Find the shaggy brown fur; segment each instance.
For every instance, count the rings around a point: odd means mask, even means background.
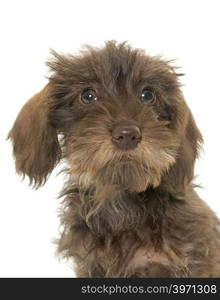
[[[60,238],[58,250],[66,257],[75,259],[78,277],[220,277],[220,235],[218,229],[219,223],[213,212],[197,195],[193,188],[194,164],[202,137],[180,90],[179,75],[171,64],[158,57],[147,56],[143,51],[130,48],[126,43],[118,44],[111,40],[102,50],[89,47],[78,56],[62,55],[53,52],[54,57],[48,64],[52,72],[47,86],[26,103],[19,114],[9,135],[13,143],[17,172],[28,176],[36,188],[45,183],[48,176],[62,156],[68,164],[67,174],[69,179],[62,194],[64,198],[61,216],[63,232]]]

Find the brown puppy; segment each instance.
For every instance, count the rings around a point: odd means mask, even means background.
[[[83,277],[220,277],[220,235],[218,231],[218,221],[215,215],[197,195],[193,188],[194,164],[202,138],[189,109],[180,90],[179,75],[171,65],[157,57],[149,57],[143,51],[131,48],[124,43],[120,44],[110,41],[102,50],[89,47],[80,56],[60,55],[54,52],[54,59],[48,63],[52,72],[47,86],[26,103],[19,114],[9,135],[13,143],[17,172],[28,176],[35,187],[44,184],[48,176],[62,157],[67,161],[69,179],[62,194],[64,198],[61,219],[64,229],[57,248],[64,256],[74,258],[77,265],[77,276]]]

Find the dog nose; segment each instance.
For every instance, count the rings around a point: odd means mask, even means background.
[[[141,133],[140,128],[134,125],[128,125],[126,126],[118,126],[113,129],[112,134],[112,140],[115,145],[120,148],[126,150],[132,149],[136,147],[137,145],[141,140]]]

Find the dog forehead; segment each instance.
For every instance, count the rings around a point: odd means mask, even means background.
[[[117,82],[118,79],[124,79],[130,77],[139,71],[137,75],[140,75],[140,71],[145,68],[144,67],[145,60],[143,56],[141,63],[138,51],[129,48],[124,46],[123,47],[106,45],[103,49],[99,49],[89,48],[87,50],[82,52],[80,57],[73,62],[72,67],[73,73],[77,68],[78,72],[78,75],[85,78],[85,80],[96,80],[102,83]]]
[[[88,46],[77,55],[63,55],[53,52],[54,58],[47,63],[52,73],[50,77],[51,86],[61,94],[67,93],[70,94],[79,93],[84,89],[95,87],[100,93],[104,90],[108,95],[125,94],[137,95],[144,87],[149,86],[153,88],[161,88],[170,89],[178,87],[179,84],[173,67],[170,66],[168,62],[156,56],[149,56],[142,50],[138,49],[134,49],[125,43],[118,44],[114,42],[107,42],[104,48],[96,48]]]
[[[131,88],[141,86],[145,84],[156,86],[160,85],[165,86],[171,86],[176,85],[176,75],[173,68],[165,61],[159,57],[147,55],[143,50],[138,49],[134,49],[123,43],[118,45],[114,43],[107,43],[103,49],[88,48],[87,52],[82,52],[82,56],[78,61],[78,65],[82,77],[85,76],[85,83],[90,81],[100,83],[104,87],[110,88],[123,87]]]

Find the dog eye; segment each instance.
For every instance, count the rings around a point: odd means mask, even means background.
[[[155,99],[155,95],[153,91],[150,89],[147,88],[143,89],[141,96],[141,100],[144,102],[151,102]]]
[[[95,91],[91,89],[84,91],[81,96],[81,99],[83,103],[88,104],[89,104],[97,100],[98,98]]]

